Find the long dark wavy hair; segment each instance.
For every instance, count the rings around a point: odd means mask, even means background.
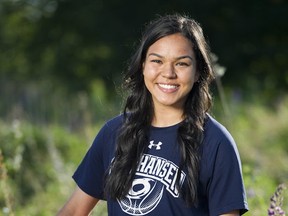
[[[110,166],[109,173],[106,177],[105,189],[106,195],[113,199],[120,199],[127,195],[131,187],[136,170],[141,157],[146,150],[149,135],[149,131],[154,114],[152,98],[144,83],[143,70],[142,65],[145,60],[147,51],[152,44],[163,37],[177,33],[180,33],[192,42],[194,52],[196,56],[197,71],[199,75],[199,79],[194,85],[184,105],[184,120],[181,124],[178,130],[178,141],[180,152],[181,161],[178,172],[178,183],[180,178],[181,170],[186,169],[187,175],[187,179],[185,185],[185,189],[180,189],[180,193],[189,204],[196,205],[198,200],[199,167],[200,161],[200,146],[203,139],[203,129],[207,112],[212,104],[211,95],[209,92],[209,85],[214,78],[209,48],[204,37],[201,26],[194,20],[186,16],[176,14],[159,17],[147,25],[137,50],[132,57],[127,71],[124,77],[124,87],[128,90],[128,94],[123,112],[124,116],[124,121],[118,135],[117,145],[114,159]]]

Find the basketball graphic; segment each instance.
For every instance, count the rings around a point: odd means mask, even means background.
[[[164,186],[161,182],[157,182],[157,181],[150,178],[138,178],[140,179],[135,179],[132,184],[132,186],[129,192],[125,198],[121,200],[117,200],[122,210],[128,214],[133,215],[144,215],[149,213],[150,212],[157,206],[161,199],[163,194]]]

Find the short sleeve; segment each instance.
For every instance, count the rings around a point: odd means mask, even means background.
[[[202,186],[204,186],[203,190],[209,206],[209,215],[216,216],[227,213],[234,210],[239,210],[241,215],[248,211],[248,205],[246,199],[246,194],[242,175],[241,162],[238,150],[235,142],[228,130],[211,117],[206,124],[202,161],[202,166],[200,171],[200,175]]]
[[[103,199],[103,180],[105,171],[103,161],[103,155],[104,133],[104,128],[102,128],[97,135],[90,148],[86,154],[82,161],[74,173],[73,178],[78,186],[80,188],[86,193],[93,197],[99,199]]]
[[[219,145],[215,159],[213,174],[208,190],[210,194],[208,194],[210,214],[211,216],[223,214],[233,210],[240,210],[241,215],[245,213],[248,209],[246,201],[245,189],[243,183],[241,167],[240,159],[238,153],[235,143],[231,140],[226,139],[222,141]]]

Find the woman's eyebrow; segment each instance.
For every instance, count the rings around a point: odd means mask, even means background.
[[[192,57],[188,55],[182,55],[184,56],[180,56],[174,59],[178,60],[182,59],[187,58],[191,59],[193,62],[193,57]],[[152,56],[150,55],[155,56],[161,58],[165,58],[161,55],[156,53],[151,53],[147,56]]]
[[[156,53],[151,53],[147,56],[152,56],[150,55],[155,56],[161,58],[162,58],[164,57]]]
[[[193,62],[193,58],[192,57],[188,55],[184,55],[184,56],[177,57],[176,59],[178,60],[182,59],[187,58],[191,59]]]

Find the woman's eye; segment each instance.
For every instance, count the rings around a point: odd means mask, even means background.
[[[153,59],[152,61],[151,59],[151,62],[160,64],[161,62],[162,64],[162,61],[157,59]]]
[[[179,62],[175,65],[182,66],[189,66],[189,64],[185,62]]]

